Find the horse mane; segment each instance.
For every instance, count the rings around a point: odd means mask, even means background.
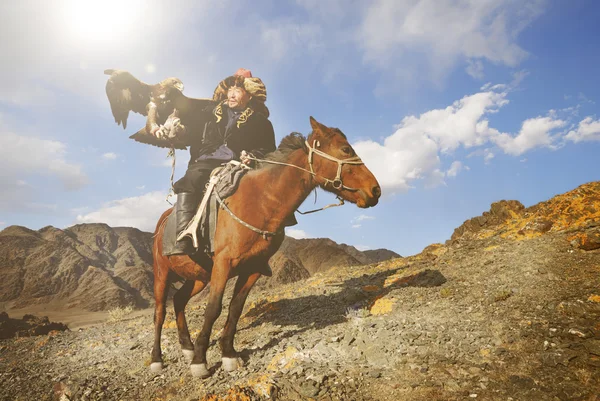
[[[267,154],[264,158],[266,160],[278,162],[285,162],[288,160],[290,153],[296,150],[302,149],[308,153],[308,150],[305,143],[306,139],[301,133],[296,132],[292,132],[292,133],[283,138],[280,143],[277,149],[272,152]],[[271,166],[274,164],[264,163],[263,166]]]

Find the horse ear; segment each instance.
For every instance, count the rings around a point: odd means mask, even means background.
[[[327,137],[331,135],[330,129],[324,125],[315,120],[311,115],[310,117],[310,121],[313,131],[317,131],[319,132],[326,137]]]
[[[321,124],[314,119],[314,117],[310,116],[310,123],[313,130],[321,130]]]

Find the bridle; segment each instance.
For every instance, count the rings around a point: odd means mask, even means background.
[[[357,191],[358,189],[345,186],[342,180],[342,168],[344,164],[359,165],[364,165],[363,161],[357,156],[345,159],[339,159],[317,149],[320,145],[319,141],[315,140],[314,139],[312,148],[306,139],[305,144],[309,150],[308,157],[308,162],[311,174],[316,177],[319,176],[314,171],[313,166],[313,155],[315,154],[331,161],[335,161],[338,165],[336,176],[333,180],[321,176],[325,181],[325,185],[331,183],[332,187],[337,190],[343,189],[351,191]]]
[[[317,149],[320,145],[319,140],[313,140],[313,144],[312,147],[306,139],[305,144],[308,149],[308,154],[307,158],[310,171],[294,164],[274,161],[272,160],[260,159],[253,156],[248,156],[248,159],[263,163],[282,165],[293,167],[309,173],[314,177],[318,177],[324,180],[324,186],[330,184],[334,189],[339,190],[343,189],[354,192],[359,190],[358,189],[345,186],[342,180],[342,169],[344,164],[358,165],[362,165],[365,163],[357,156],[345,159],[339,159],[327,153]],[[314,172],[313,164],[313,155],[317,155],[329,160],[336,162],[338,165],[336,176],[333,180],[327,178]]]
[[[318,177],[324,180],[324,186],[330,184],[334,189],[339,190],[358,191],[358,189],[345,186],[342,180],[342,168],[344,164],[359,165],[364,165],[363,161],[357,156],[345,159],[339,159],[327,153],[317,149],[320,145],[319,141],[313,140],[312,147],[306,139],[305,143],[308,149],[308,162],[310,170],[301,167],[293,164],[257,158],[252,155],[248,155],[247,158],[261,163],[265,163],[281,165],[293,167],[304,171],[310,174],[314,177]],[[336,177],[332,180],[322,176],[314,172],[313,163],[314,154],[335,162],[338,164]],[[274,236],[279,234],[283,231],[273,232],[262,230],[247,223],[238,217],[229,209],[224,201],[215,193],[216,199],[220,205],[234,220],[255,232],[260,234],[266,239],[270,236]],[[327,208],[344,205],[344,201],[341,197],[337,196],[340,202],[336,204],[331,204],[321,208],[305,212],[297,211],[302,214],[308,214],[327,209]]]

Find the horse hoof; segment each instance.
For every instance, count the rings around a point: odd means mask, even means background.
[[[163,362],[152,362],[150,366],[151,372],[156,373],[158,373],[162,371],[163,369]]]
[[[210,372],[207,368],[205,363],[201,363],[203,364],[191,364],[190,366],[191,372],[193,377],[206,378],[210,376]]]
[[[195,352],[194,354],[194,350],[190,350],[184,349],[182,350],[185,360],[188,362],[186,363],[191,363],[193,359]]]
[[[232,358],[223,357],[222,360],[222,365],[224,370],[228,372],[230,372],[234,371],[239,368],[244,366],[244,363],[242,359],[238,357]]]

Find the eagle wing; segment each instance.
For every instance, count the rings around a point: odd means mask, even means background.
[[[153,97],[148,110],[147,125],[129,137],[138,142],[166,148],[186,149],[190,144],[190,135],[201,135],[206,118],[206,110],[216,107],[216,102],[211,99],[201,98],[189,98],[183,95],[178,89],[174,88],[164,92],[164,96]],[[180,125],[178,128],[179,133],[175,137],[167,138],[159,138],[154,135],[155,129],[164,124],[168,125],[168,120],[174,117],[178,118]]]
[[[103,72],[110,76],[106,85],[106,93],[110,103],[112,113],[116,123],[126,129],[128,116],[131,111],[147,116],[147,106],[151,99],[154,86],[145,83],[137,79],[129,72],[122,70],[107,69]]]

